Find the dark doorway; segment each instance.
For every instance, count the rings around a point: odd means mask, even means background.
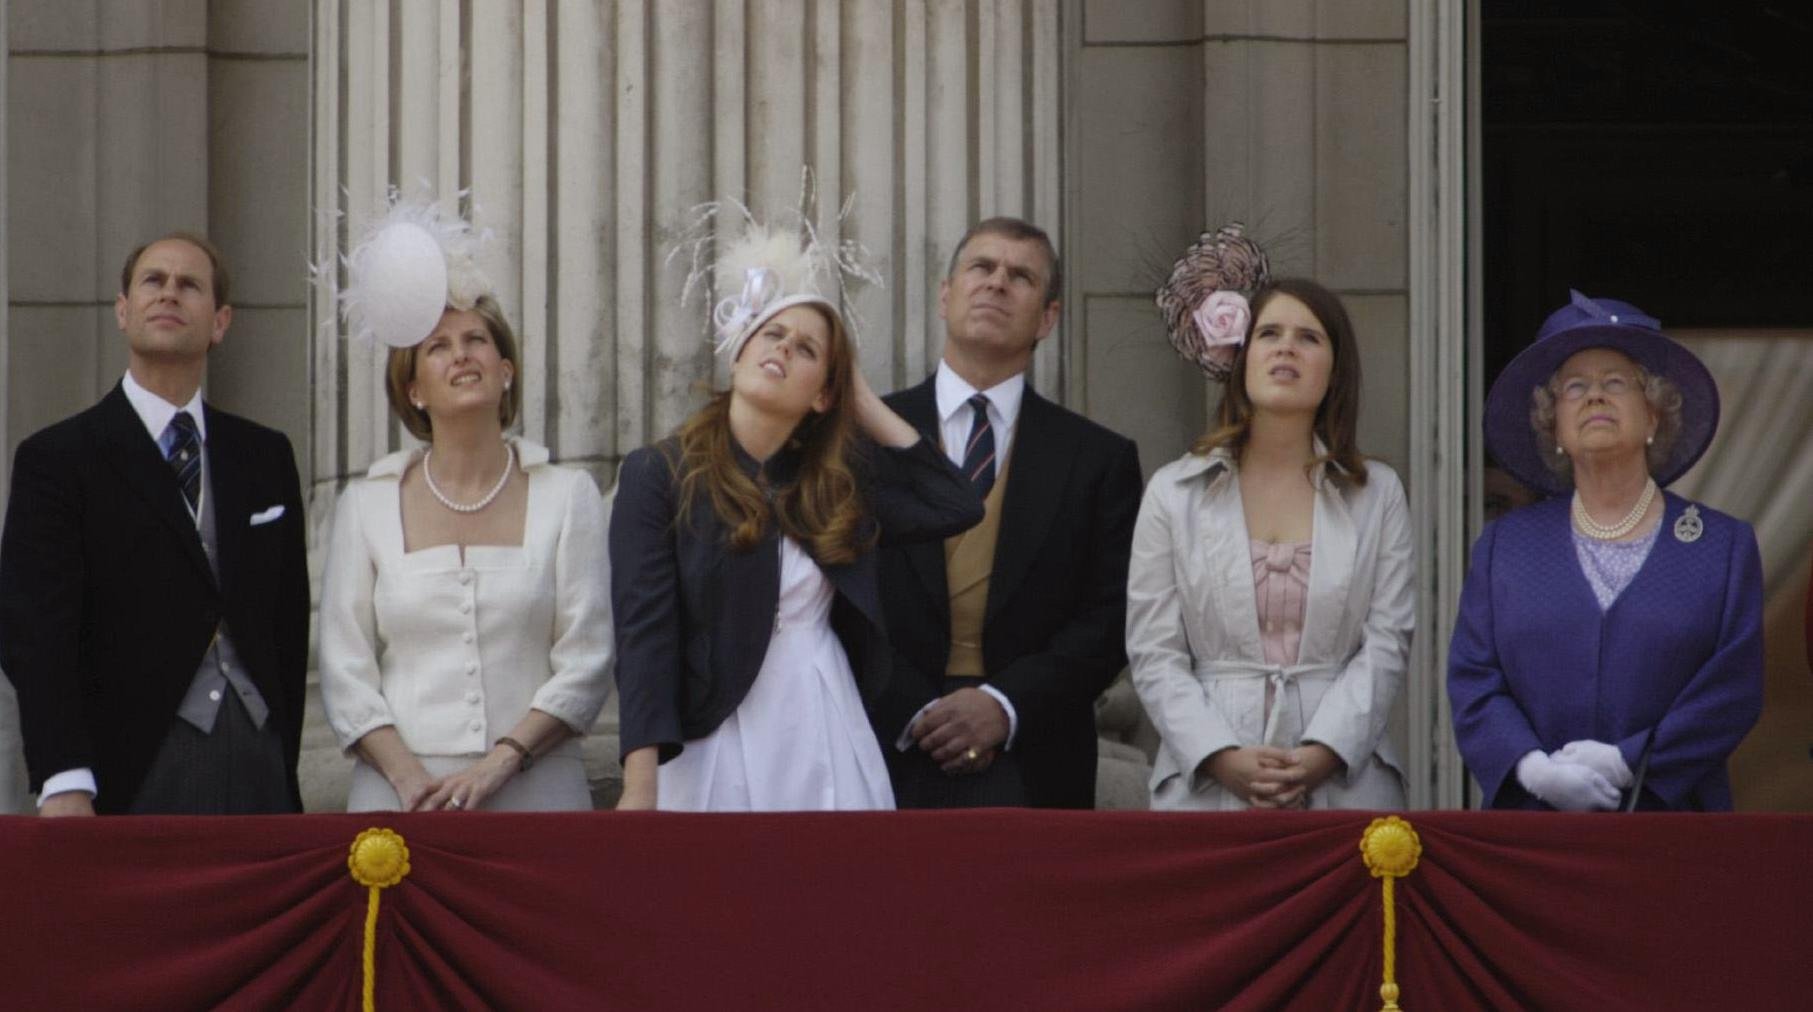
[[[1486,384],[1573,289],[1632,302],[1669,327],[1813,326],[1813,70],[1813,5],[1785,0],[1481,0],[1481,50],[1484,340]]]

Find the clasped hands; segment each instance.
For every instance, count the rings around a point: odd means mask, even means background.
[[[1237,797],[1258,809],[1307,808],[1310,793],[1343,766],[1342,759],[1327,746],[1313,742],[1291,749],[1269,746],[1228,747],[1212,754],[1199,767],[1197,781],[1204,772]]]
[[[439,778],[431,778],[420,764],[394,784],[403,811],[475,810],[490,796],[502,787],[520,768],[520,757],[515,751],[497,746],[478,761],[452,774]]]
[[[1617,746],[1594,740],[1571,741],[1551,754],[1534,749],[1519,760],[1515,772],[1518,782],[1533,795],[1560,811],[1602,811],[1618,808],[1620,792],[1632,786],[1634,779]]]
[[[1009,726],[1008,718],[1000,703],[987,693],[972,687],[958,689],[939,699],[922,711],[909,730],[918,748],[925,752],[947,774],[977,773],[985,769],[993,762],[1007,738]]]

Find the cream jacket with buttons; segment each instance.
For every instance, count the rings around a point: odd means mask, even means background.
[[[465,756],[484,754],[532,707],[547,712],[580,734],[589,729],[609,695],[614,655],[603,500],[588,474],[550,464],[545,447],[514,439],[519,464],[530,479],[522,546],[471,546],[443,545],[405,553],[400,508],[400,479],[416,451],[397,452],[374,462],[365,478],[351,483],[338,500],[325,561],[320,618],[319,662],[323,702],[330,726],[344,749],[378,726],[393,725],[416,755]],[[579,741],[569,738],[554,753],[578,755]]]
[[[1147,485],[1136,527],[1129,571],[1127,641],[1132,680],[1162,739],[1151,782],[1154,808],[1232,810],[1247,806],[1209,776],[1194,784],[1193,772],[1204,759],[1222,748],[1270,744],[1287,748],[1313,741],[1330,747],[1347,765],[1312,793],[1310,806],[1320,808],[1401,808],[1405,803],[1401,765],[1384,729],[1404,680],[1414,620],[1413,561],[1406,497],[1396,473],[1384,464],[1368,460],[1365,486],[1331,479],[1321,464],[1314,472],[1313,552],[1298,663],[1287,668],[1266,664],[1261,642],[1247,529],[1233,454],[1218,450],[1206,456],[1190,454],[1159,469]],[[1268,681],[1276,691],[1269,721],[1264,702]]]

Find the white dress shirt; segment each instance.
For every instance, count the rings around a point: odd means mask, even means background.
[[[121,382],[123,392],[162,455],[161,437],[178,411],[187,411],[194,420],[202,447],[201,495],[205,497],[209,488],[208,460],[206,450],[206,421],[199,388],[185,404],[178,407],[146,389],[127,371]],[[60,772],[46,778],[39,795],[39,806],[46,799],[56,794],[71,791],[84,791],[93,796],[99,794],[92,768],[83,767]],[[191,512],[192,518],[199,520],[200,501]]]
[[[1002,474],[1010,454],[1025,386],[1024,373],[1017,374],[986,390],[979,391],[955,373],[946,362],[940,360],[935,373],[934,387],[943,448],[952,462],[960,468],[975,415],[967,402],[978,392],[989,399],[989,418],[993,428],[996,451],[995,474]]]

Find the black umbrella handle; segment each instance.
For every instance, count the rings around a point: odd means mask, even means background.
[[[1636,811],[1646,776],[1653,739],[1653,729],[1650,736],[1646,739],[1643,750],[1640,754],[1638,766],[1635,772],[1632,786],[1629,793],[1629,797],[1621,811],[1632,812]]]

